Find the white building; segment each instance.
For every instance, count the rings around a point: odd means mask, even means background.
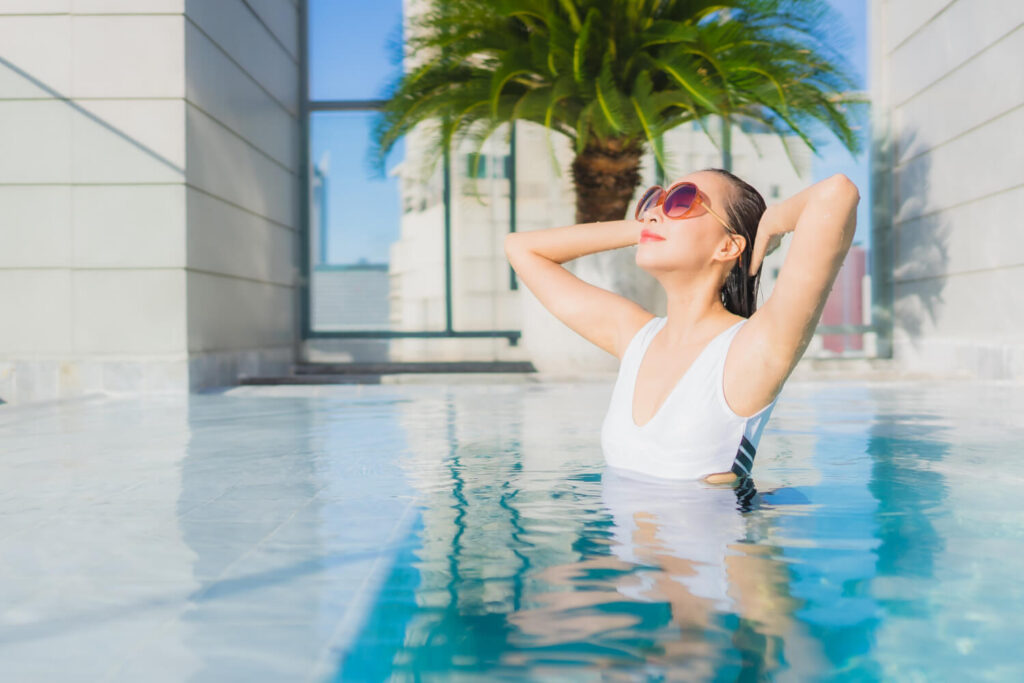
[[[299,7],[294,1],[245,3],[235,0],[0,0],[0,271],[0,400],[39,400],[106,391],[176,392],[234,383],[241,374],[283,371],[295,357],[298,341],[298,261],[300,201],[300,64]]]
[[[506,125],[487,140],[481,166],[483,178],[471,178],[473,146],[466,145],[452,153],[452,269],[454,326],[460,330],[519,329],[523,323],[523,297],[533,297],[525,287],[513,291],[502,241],[510,229],[508,168],[509,138]],[[392,290],[392,319],[395,329],[443,329],[445,322],[445,296],[442,279],[443,209],[440,200],[440,168],[427,184],[417,179],[425,141],[412,134],[407,146],[407,158],[398,168],[406,211],[402,218],[400,239],[394,243],[391,262]],[[573,158],[572,142],[562,134],[550,133],[558,165],[552,163],[544,128],[534,123],[516,122],[516,231],[527,231],[575,223],[575,197],[569,169]],[[810,183],[811,153],[807,148],[790,142],[797,169],[789,160],[778,136],[764,131],[744,132],[736,125],[733,134],[733,172],[759,188],[769,204],[799,192]],[[389,342],[392,360],[530,360],[536,353],[528,345],[512,346],[504,339],[451,339],[441,344],[431,339],[397,339]],[[694,170],[723,165],[721,152],[696,123],[679,126],[665,135],[667,182]],[[601,367],[614,359],[591,354],[584,341],[567,328],[557,344],[580,345],[580,369]],[[768,296],[786,252],[785,245],[764,261],[761,302]],[[654,155],[650,151],[642,158],[642,184],[636,188],[634,203],[646,187],[655,182]],[[623,267],[636,271],[633,276],[661,292],[655,281],[631,262],[633,250],[622,250]],[[658,315],[664,315],[664,297],[659,295],[654,303]],[[712,134],[720,137],[720,123],[709,123]]]
[[[289,0],[0,0],[0,396],[4,402],[61,398],[96,392],[179,392],[235,383],[240,376],[286,372],[293,361],[315,356],[315,343],[303,339],[303,263],[311,210],[302,194],[306,159],[303,43],[305,2]],[[870,43],[874,128],[872,189],[861,196],[873,206],[872,273],[880,273],[872,320],[891,324],[894,363],[910,371],[1014,379],[1024,378],[1020,217],[1024,200],[1023,149],[1016,132],[1023,122],[1024,5],[1011,0],[902,2],[870,0]],[[476,179],[484,204],[468,194],[466,148],[452,153],[452,327],[457,330],[518,329],[530,302],[525,289],[514,290],[501,245],[510,224],[502,131],[490,147],[488,168],[500,177]],[[401,238],[391,246],[387,275],[371,273],[365,301],[389,301],[362,313],[343,307],[361,325],[398,330],[435,330],[445,319],[441,188],[438,178],[403,188]],[[517,231],[573,223],[568,139],[552,135],[561,175],[554,173],[541,128],[517,123]],[[372,347],[391,359],[533,359],[527,344],[512,347],[505,338],[337,340],[332,349]],[[757,157],[744,134],[734,131],[733,171],[760,189],[769,203],[790,196],[810,182],[793,170],[774,136],[765,136],[763,157]],[[677,157],[669,177],[720,163],[719,153],[701,133],[685,126],[668,133],[666,148]],[[762,296],[770,294],[774,269],[786,255],[782,250],[766,260]],[[644,185],[654,181],[652,158],[644,160]],[[808,153],[797,146],[798,167],[809,168]],[[888,352],[884,328],[877,337],[880,356]]]
[[[876,221],[891,223],[890,268],[893,303],[893,356],[901,367],[924,372],[947,370],[970,376],[1024,380],[1024,229],[1024,144],[1019,133],[1024,124],[1024,4],[1011,0],[989,0],[985,2],[872,0],[869,48],[876,115]]]

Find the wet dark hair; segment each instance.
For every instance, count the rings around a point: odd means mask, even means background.
[[[746,238],[746,244],[744,250],[729,274],[720,292],[721,299],[727,310],[735,314],[748,318],[754,313],[757,307],[757,295],[760,282],[761,266],[753,277],[747,274],[750,264],[758,226],[762,215],[766,209],[766,202],[760,193],[752,186],[729,171],[719,168],[706,168],[701,171],[718,173],[728,179],[733,189],[732,195],[728,201],[726,216],[731,227]]]

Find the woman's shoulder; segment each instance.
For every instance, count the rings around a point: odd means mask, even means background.
[[[637,315],[625,323],[623,334],[624,343],[619,357],[620,363],[624,358],[626,353],[633,345],[640,336],[642,332],[657,325],[659,321],[663,319],[663,316],[657,316],[645,310],[643,313]]]

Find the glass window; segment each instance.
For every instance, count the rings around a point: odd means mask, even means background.
[[[871,325],[871,201],[862,200],[858,205],[856,235],[824,307],[820,321],[820,326],[843,325]],[[831,134],[815,137],[820,153],[813,158],[812,183],[838,173],[844,173],[856,184],[864,198],[870,197],[870,179],[869,148],[871,143],[869,114],[861,121],[853,121],[852,125],[859,128],[864,150],[861,154],[854,156]],[[853,40],[844,55],[858,80],[858,87],[863,91],[868,91],[867,70],[867,3],[838,0],[830,0],[830,4],[840,15]],[[851,334],[819,334],[808,349],[807,356],[875,355],[876,332]]]
[[[487,171],[487,156],[483,154],[471,153],[466,155],[466,177],[473,178],[484,178],[489,177]]]
[[[471,152],[465,155],[465,177],[480,179],[484,178],[507,179],[511,177],[512,155],[490,155]]]
[[[366,109],[318,110],[310,114],[310,271],[311,323],[314,331],[385,330],[416,332],[445,330],[448,320],[458,332],[518,329],[520,308],[501,241],[506,233],[569,224],[575,219],[570,164],[573,154],[569,140],[553,135],[562,173],[550,174],[550,151],[542,127],[524,122],[516,123],[516,164],[520,169],[514,190],[510,130],[502,129],[477,152],[472,145],[451,150],[450,206],[445,206],[444,173],[439,163],[428,177],[420,177],[420,162],[431,142],[414,131],[394,150],[382,179],[369,166],[368,152],[375,104],[402,69],[404,8],[420,4],[391,0],[369,3],[309,0],[309,80],[311,101],[343,100]],[[840,171],[850,176],[867,197],[867,153],[856,159],[827,136],[816,140],[822,155],[816,158],[794,137],[783,142],[763,124],[739,121],[732,138],[733,171],[764,192],[770,202],[783,200],[821,177]],[[870,202],[861,202],[856,244],[823,316],[822,325],[867,323],[870,318]],[[644,157],[645,183],[665,182],[697,169],[722,166],[722,153],[696,121],[665,134],[666,168],[656,167],[649,151]],[[393,360],[482,357],[506,352],[506,343],[485,338],[461,339],[391,339],[386,350]],[[847,335],[820,335],[808,354],[872,353],[869,341]],[[834,1],[856,34],[856,54],[849,57],[863,71],[865,20],[862,3]],[[769,295],[787,249],[766,257],[761,301]],[[720,136],[720,119],[705,120],[712,135]],[[450,269],[445,257],[446,238],[450,249]]]
[[[393,76],[399,74],[403,39],[403,17],[401,0],[375,0],[371,2],[357,2],[345,0],[308,0],[308,32],[310,100],[344,100],[385,99],[384,89]]]
[[[404,141],[400,142],[388,159],[386,178],[379,178],[370,172],[369,147],[371,128],[376,111],[329,111],[312,113],[310,121],[311,185],[310,240],[311,288],[311,323],[314,330],[389,329],[394,316],[391,309],[393,274],[392,262],[393,246],[400,236],[402,200],[399,168],[404,154]]]

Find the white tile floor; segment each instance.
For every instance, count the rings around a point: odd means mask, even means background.
[[[3,681],[183,681],[325,680],[336,673],[341,652],[362,623],[360,596],[386,568],[413,515],[415,499],[393,459],[365,457],[401,449],[400,430],[380,428],[389,418],[379,403],[359,404],[301,397],[269,398],[223,395],[137,399],[93,399],[38,406],[0,407],[0,676]],[[342,396],[358,396],[360,387],[347,387]],[[360,473],[372,472],[372,487]]]

